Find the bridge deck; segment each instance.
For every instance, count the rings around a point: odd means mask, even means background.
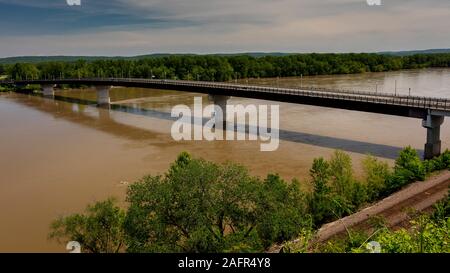
[[[141,87],[161,89],[166,89],[214,94],[228,95],[232,96],[254,98],[268,99],[278,101],[309,104],[339,108],[361,110],[359,111],[377,112],[391,114],[397,114],[396,107],[404,110],[398,112],[398,115],[422,118],[427,114],[423,111],[433,111],[441,115],[450,115],[450,99],[427,97],[398,95],[383,93],[367,92],[310,87],[304,88],[285,88],[238,84],[213,82],[149,79],[121,78],[83,78],[79,79],[30,80],[22,81],[13,81],[7,82],[13,84],[71,84],[94,85],[107,85],[131,87]],[[404,111],[406,109],[413,110],[415,113]],[[386,110],[379,110],[376,108],[389,108]],[[337,106],[329,102],[338,102]],[[341,108],[340,101],[345,103]],[[317,100],[328,101],[327,103],[321,102]]]

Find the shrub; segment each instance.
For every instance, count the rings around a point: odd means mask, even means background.
[[[419,215],[410,221],[411,227],[407,229],[403,228],[394,231],[385,227],[379,229],[370,236],[364,232],[356,232],[350,231],[345,238],[336,238],[320,244],[315,247],[316,251],[334,253],[345,253],[349,252],[356,253],[367,252],[366,245],[369,240],[378,242],[381,246],[381,252],[386,253],[450,253],[450,237],[449,230],[450,221],[435,221],[429,215]]]
[[[450,253],[450,240],[448,223],[446,222],[437,223],[431,220],[429,216],[425,215],[421,215],[410,222],[412,226],[410,230],[402,229],[395,231],[386,230],[378,235],[376,239],[382,246],[382,251],[386,253]]]
[[[439,202],[434,205],[434,211],[431,217],[432,220],[436,222],[442,222],[440,221],[447,222],[450,217],[450,191],[449,189],[449,193],[445,199]]]
[[[369,201],[374,201],[379,199],[385,196],[386,191],[387,187],[387,183],[386,182],[392,174],[387,163],[378,161],[375,157],[369,156],[363,161],[363,168],[365,173],[366,179],[367,193],[367,197]]]
[[[425,179],[426,171],[421,160],[420,159],[416,151],[409,146],[401,151],[401,152],[395,163],[395,172],[400,171],[400,174],[405,175],[409,175],[405,179],[409,181],[418,180],[422,181]],[[410,171],[405,173],[405,170]]]
[[[442,160],[443,164],[444,164],[445,168],[450,168],[450,152],[449,150],[445,150],[444,153],[443,152],[441,156]]]
[[[116,205],[114,199],[109,199],[87,207],[85,215],[77,214],[60,218],[54,221],[51,225],[51,232],[49,237],[61,243],[66,243],[70,241],[76,241],[81,244],[83,252],[100,253],[117,253],[124,247],[124,239],[123,224],[125,216],[125,212]]]
[[[387,178],[386,183],[385,192],[382,193],[383,197],[393,193],[397,191],[412,181],[410,177],[413,177],[414,175],[410,170],[404,169],[397,169]]]

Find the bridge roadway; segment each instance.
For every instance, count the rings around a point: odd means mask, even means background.
[[[4,81],[2,82],[21,86],[32,84],[41,84],[45,96],[54,96],[54,86],[58,84],[66,84],[95,86],[97,90],[97,101],[99,105],[110,104],[109,91],[111,86],[134,87],[182,91],[209,94],[217,105],[221,106],[223,110],[230,96],[267,100],[335,108],[392,115],[422,119],[422,126],[427,129],[427,139],[424,151],[424,158],[429,159],[439,155],[441,151],[440,128],[445,116],[450,116],[450,99],[399,95],[381,93],[308,87],[300,88],[289,88],[269,87],[228,83],[154,79],[118,78],[83,78],[79,79],[22,80],[14,81]]]

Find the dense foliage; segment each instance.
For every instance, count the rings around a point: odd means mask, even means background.
[[[322,158],[315,159],[310,171],[312,190],[303,192],[297,179],[287,183],[275,174],[269,174],[264,180],[251,176],[243,166],[230,163],[220,165],[200,159],[193,159],[188,153],[182,153],[165,174],[157,176],[146,176],[129,187],[127,195],[128,209],[124,211],[111,201],[101,202],[89,207],[85,215],[76,214],[56,220],[52,226],[51,238],[57,239],[62,242],[73,240],[81,242],[87,252],[111,252],[121,250],[132,252],[257,252],[265,250],[273,244],[288,241],[295,237],[301,236],[309,238],[321,225],[358,211],[364,205],[382,198],[411,182],[424,179],[429,172],[437,170],[450,168],[450,152],[446,151],[441,156],[429,161],[421,161],[414,149],[408,147],[401,152],[393,169],[389,168],[387,164],[369,156],[364,161],[365,178],[361,181],[354,177],[350,156],[338,150],[328,161]],[[353,236],[351,244],[346,243],[345,249],[351,249],[362,240],[362,236]],[[449,205],[441,208],[435,218],[448,218]],[[436,231],[439,227],[429,226],[437,237],[443,235]],[[395,233],[382,233],[386,236],[401,236]],[[308,249],[307,244],[309,239],[304,241],[303,250]]]
[[[313,166],[310,172],[312,178],[313,190],[308,199],[308,204],[309,212],[313,218],[314,227],[320,227],[322,224],[352,213],[358,209],[366,200],[366,189],[362,182],[357,181],[353,175],[351,160],[349,155],[337,150],[329,162],[321,158],[314,160]]]
[[[296,181],[288,184],[275,175],[270,175],[263,181],[249,175],[246,169],[241,166],[230,164],[220,166],[203,160],[192,159],[188,154],[183,153],[164,176],[148,176],[130,187],[128,194],[129,208],[125,224],[125,229],[128,235],[128,251],[135,252],[208,252],[253,251],[261,250],[276,241],[281,242],[294,236],[298,227],[303,226],[304,209],[302,205],[302,195]]]
[[[85,214],[76,214],[66,217],[61,217],[53,222],[51,226],[52,231],[49,236],[51,239],[55,239],[62,243],[66,243],[69,241],[62,241],[63,238],[70,238],[69,240],[78,242],[82,245],[85,252],[100,253],[116,253],[123,249],[124,239],[123,225],[125,217],[125,212],[115,205],[115,199],[110,199],[88,206]]]
[[[176,55],[157,58],[125,59],[83,60],[66,62],[60,61],[33,63],[0,64],[0,75],[7,74],[14,79],[49,78],[110,77],[159,78],[216,81],[227,81],[238,78],[278,77],[357,73],[370,72],[377,72],[430,67],[450,67],[450,54],[420,54],[409,56],[395,56],[363,53],[357,54],[297,54],[282,56],[271,56],[257,57],[246,55],[217,56],[213,55]]]
[[[107,211],[115,211],[119,216],[106,218],[99,217],[97,211],[88,210],[88,216],[75,215],[58,219],[52,226],[51,237],[62,240],[75,240],[81,242],[87,252],[105,252],[111,248],[98,248],[99,242],[94,237],[101,241],[106,237],[116,241],[116,245],[121,244],[123,237],[109,229],[122,230],[125,235],[125,251],[132,252],[249,252],[261,251],[275,242],[282,242],[297,236],[297,229],[309,224],[301,190],[297,181],[286,183],[277,175],[270,175],[264,180],[250,176],[245,168],[231,163],[220,165],[200,159],[192,159],[188,153],[182,153],[164,176],[147,176],[130,186],[127,196],[129,206],[123,221],[111,221],[111,219],[122,219],[122,211],[116,206],[110,207],[111,203],[107,202],[107,206],[100,204]],[[115,236],[97,236],[97,226],[102,226],[105,233]],[[98,224],[91,225],[90,219],[96,219]]]

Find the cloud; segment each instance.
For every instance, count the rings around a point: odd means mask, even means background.
[[[29,21],[21,25],[17,22],[9,22],[0,14],[0,24],[15,32],[0,36],[0,55],[53,55],[58,54],[81,55],[131,55],[155,52],[190,52],[197,53],[259,51],[317,52],[368,51],[450,47],[450,1],[430,0],[384,0],[382,7],[369,7],[364,0],[228,0],[224,1],[212,0],[96,0],[82,0],[82,9],[74,9],[54,3],[65,0],[51,1],[13,1],[0,0],[0,6],[19,7],[30,10],[43,9],[48,5],[47,12],[43,23],[39,23],[39,16],[31,16]],[[17,9],[10,16],[17,16]],[[35,25],[46,29],[35,29]]]

